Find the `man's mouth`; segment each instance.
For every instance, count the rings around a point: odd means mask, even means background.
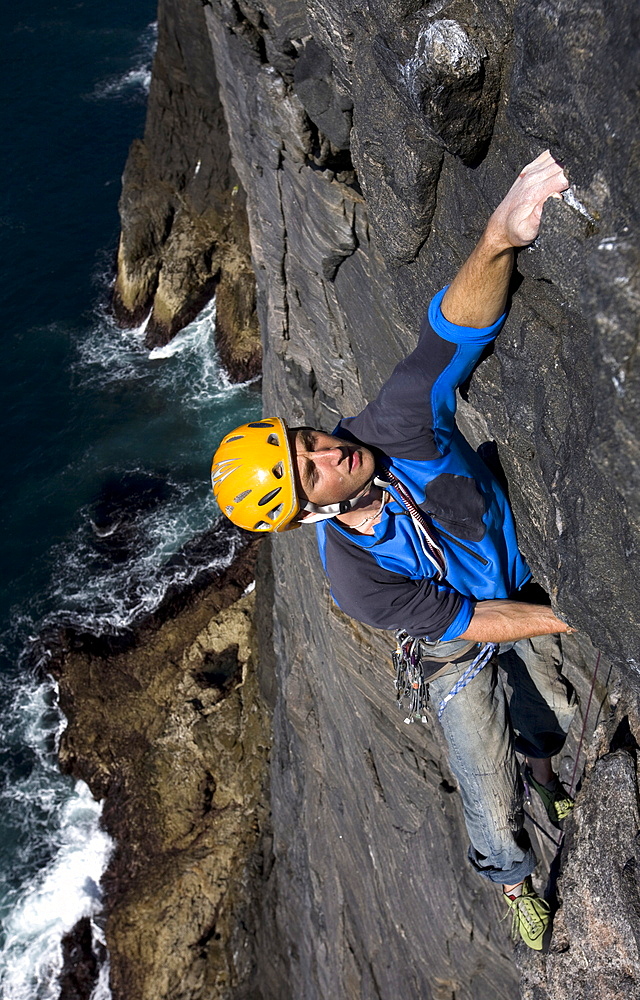
[[[349,453],[349,472],[353,471],[359,467],[361,461],[359,453],[355,450]]]

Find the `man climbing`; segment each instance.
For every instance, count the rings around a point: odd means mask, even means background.
[[[303,523],[316,523],[320,553],[337,605],[359,621],[397,632],[399,677],[405,669],[419,690],[427,683],[449,746],[450,765],[458,781],[470,843],[469,860],[479,875],[501,884],[517,930],[528,946],[540,951],[551,918],[548,904],[533,891],[530,877],[537,862],[523,825],[522,788],[515,751],[525,755],[528,780],[542,798],[550,820],[557,825],[567,816],[573,804],[552,768],[551,759],[563,746],[574,709],[573,693],[560,674],[561,653],[557,634],[572,631],[547,605],[527,602],[522,589],[532,575],[517,546],[513,517],[501,486],[455,426],[456,388],[470,376],[482,352],[502,328],[516,248],[530,244],[538,234],[544,202],[569,186],[562,169],[547,150],[526,166],[491,217],[477,245],[451,284],[432,299],[416,349],[398,365],[376,398],[358,416],[342,420],[332,435],[309,427],[290,429],[278,417],[243,425],[224,438],[212,462],[212,486],[219,505],[235,524],[254,531],[283,531]],[[494,653],[497,652],[513,693],[508,707]]]

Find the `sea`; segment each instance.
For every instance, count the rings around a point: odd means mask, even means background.
[[[2,382],[2,450],[0,614],[0,995],[6,1000],[58,1000],[62,937],[83,915],[91,918],[95,942],[102,940],[100,879],[114,847],[100,825],[101,807],[84,784],[58,772],[56,750],[66,723],[57,705],[56,684],[47,674],[48,648],[42,637],[69,623],[98,634],[130,627],[158,605],[170,584],[187,583],[205,569],[229,564],[235,545],[220,531],[214,545],[196,543],[219,522],[208,479],[211,454],[222,433],[260,413],[259,386],[230,384],[214,350],[215,305],[214,301],[165,348],[150,351],[144,348],[144,329],[119,330],[109,312],[119,225],[117,210],[121,175],[131,140],[142,135],[157,29],[153,0],[6,1],[0,13],[4,89],[0,198]],[[108,962],[103,967],[91,1000],[108,999]]]

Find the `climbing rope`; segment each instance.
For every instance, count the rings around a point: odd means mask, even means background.
[[[573,797],[575,788],[575,781],[577,770],[586,730],[591,703],[595,688],[596,680],[601,658],[601,654],[599,651],[597,658],[588,699],[587,705],[584,716],[582,729],[578,743],[571,781],[569,794]]]
[[[483,645],[479,653],[449,692],[440,702],[437,712],[437,717],[440,720],[447,705],[451,699],[471,682],[490,661],[497,647],[496,643],[489,642]]]
[[[376,479],[382,483],[387,482],[392,486],[398,495],[398,499],[410,515],[417,529],[425,554],[434,565],[436,572],[436,578],[442,580],[446,578],[447,568],[445,555],[440,543],[437,533],[427,519],[423,511],[418,507],[406,485],[399,480],[390,470],[385,470],[377,475]]]

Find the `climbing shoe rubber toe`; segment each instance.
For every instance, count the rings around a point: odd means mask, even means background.
[[[521,895],[513,897],[505,893],[504,898],[512,914],[512,935],[516,941],[519,936],[527,946],[537,951],[542,950],[544,938],[551,921],[550,905],[534,891],[530,878],[526,878],[523,883]]]
[[[542,801],[549,819],[554,826],[559,828],[562,821],[570,815],[574,807],[574,800],[557,777],[551,789],[534,779],[528,767],[525,771],[525,780],[536,792]]]

